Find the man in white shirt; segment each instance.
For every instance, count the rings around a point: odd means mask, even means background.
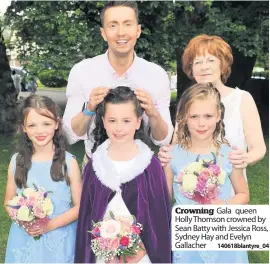
[[[96,107],[104,98],[110,88],[122,85],[133,88],[138,99],[142,102],[142,107],[146,110],[143,119],[151,131],[150,137],[155,145],[159,145],[168,144],[171,140],[173,129],[169,110],[170,98],[170,85],[168,76],[164,69],[157,65],[136,56],[134,49],[136,42],[140,35],[142,26],[138,24],[138,11],[136,2],[130,1],[111,1],[106,4],[101,13],[101,21],[102,25],[101,32],[103,38],[108,44],[108,49],[106,53],[92,58],[86,59],[74,65],[69,76],[66,94],[68,99],[64,115],[64,127],[71,145],[79,140],[84,140],[85,144],[86,156],[91,157],[91,150],[95,142],[91,137],[91,133],[94,127],[92,120],[94,116]],[[83,162],[87,162],[86,158]]]

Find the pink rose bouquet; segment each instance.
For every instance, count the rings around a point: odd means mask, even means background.
[[[210,161],[200,160],[198,155],[196,161],[189,164],[185,167],[183,171],[180,171],[175,182],[179,184],[179,189],[184,196],[195,201],[200,204],[210,204],[213,199],[216,199],[219,193],[220,186],[224,183],[226,175],[225,171],[218,165],[216,163],[216,158],[213,152],[214,159]]]
[[[93,221],[93,228],[90,232],[93,237],[91,242],[91,246],[92,250],[96,256],[102,259],[107,262],[113,261],[117,258],[120,260],[121,256],[126,264],[126,257],[136,255],[139,250],[144,250],[140,245],[141,242],[140,235],[142,229],[142,225],[137,222],[134,216],[123,217],[123,216],[116,217],[110,210],[110,217],[106,218],[99,222],[95,223]]]
[[[20,194],[16,194],[6,205],[6,206],[10,207],[10,213],[11,219],[21,226],[25,229],[28,230],[32,228],[45,226],[49,220],[48,216],[52,214],[53,210],[53,205],[51,200],[48,194],[52,192],[46,191],[41,188],[39,188],[33,183],[34,188],[25,188]],[[36,240],[40,238],[39,236],[33,238]]]

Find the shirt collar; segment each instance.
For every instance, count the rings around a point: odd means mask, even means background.
[[[128,78],[128,77],[136,66],[135,65],[137,64],[138,60],[138,58],[135,51],[134,52],[134,59],[131,65],[127,71],[123,74],[123,77]],[[108,56],[108,50],[107,50],[104,55],[105,55],[105,62],[109,71],[110,71],[112,75],[117,75],[116,71],[115,71],[110,62]]]

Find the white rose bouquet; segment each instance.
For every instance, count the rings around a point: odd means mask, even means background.
[[[31,227],[42,226],[47,224],[49,220],[48,216],[52,214],[53,210],[53,204],[49,196],[48,196],[51,191],[46,191],[42,188],[38,188],[35,184],[33,184],[34,188],[25,188],[21,193],[14,196],[5,206],[8,206],[10,209],[10,215],[12,220],[13,220],[21,226],[26,229],[30,229]],[[33,238],[36,240],[40,238],[40,235]]]
[[[180,171],[175,182],[179,184],[179,189],[184,196],[195,201],[200,204],[210,204],[212,200],[217,198],[219,191],[221,185],[225,183],[226,173],[218,164],[217,166],[216,157],[214,153],[212,153],[213,157],[213,160],[207,161],[200,159],[198,154],[196,161],[189,164],[185,167],[183,171]]]
[[[131,256],[136,255],[139,250],[145,250],[141,245],[142,242],[140,238],[140,234],[142,230],[142,225],[135,220],[137,219],[133,216],[115,216],[110,210],[110,217],[106,218],[101,221],[96,223],[92,222],[93,229],[89,231],[93,237],[91,242],[91,246],[92,250],[97,257],[102,258],[106,262],[114,263],[119,261],[121,257],[126,264],[127,262],[127,257]]]

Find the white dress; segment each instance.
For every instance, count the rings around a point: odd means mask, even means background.
[[[104,217],[105,218],[110,216],[109,212],[111,211],[115,214],[113,215],[122,216],[127,216],[131,215],[131,214],[126,205],[122,197],[121,192],[120,186],[119,186],[114,197],[113,198],[109,203],[106,209],[106,211]],[[117,161],[111,160],[109,157],[109,160],[114,167],[114,169],[117,173],[115,175],[117,181],[121,182],[124,180],[120,178],[126,176],[122,176],[122,172],[128,170],[132,167],[137,165],[133,164],[137,161],[133,159],[129,161]],[[147,254],[137,263],[151,263],[151,261],[148,256],[148,254]],[[105,263],[103,259],[97,258],[95,263]]]
[[[236,146],[240,149],[245,150],[247,150],[247,144],[244,133],[243,123],[240,110],[241,103],[243,94],[247,92],[240,89],[236,87],[234,91],[233,91],[223,98],[222,99],[225,109],[224,121],[225,127],[225,137],[229,142],[232,146]],[[244,169],[244,175],[247,181],[246,170],[247,169]]]

